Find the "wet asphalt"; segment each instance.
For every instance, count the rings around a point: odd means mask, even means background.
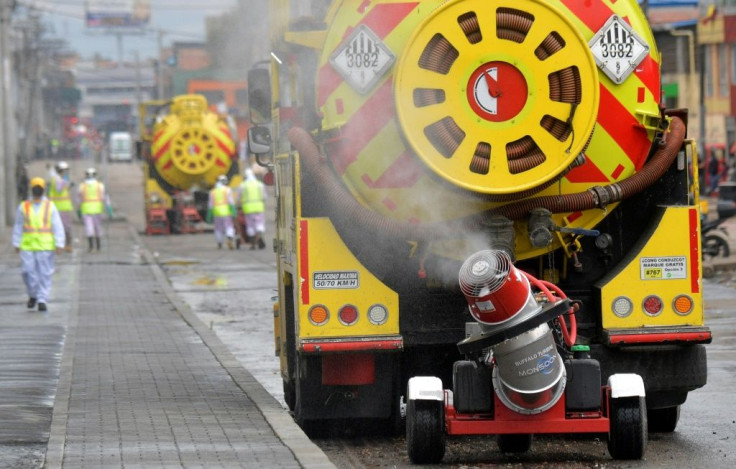
[[[245,249],[217,249],[213,235],[207,232],[189,235],[141,237],[141,241],[162,268],[176,293],[208,328],[215,333],[237,359],[283,407],[278,358],[274,354],[272,300],[276,294],[275,259],[272,249],[273,217],[269,217],[267,249],[252,251]],[[67,319],[64,315],[73,301],[71,285],[54,284],[53,301],[67,308],[57,308],[55,314],[35,317],[25,309],[25,296],[18,291],[19,275],[18,266],[8,259],[14,254],[6,249],[3,254],[5,261],[0,268],[0,308],[3,314],[29,314],[22,327],[4,323],[0,330],[0,468],[36,468],[42,464],[48,441]],[[715,276],[704,281],[707,322],[713,330],[714,340],[708,347],[709,367],[707,386],[692,393],[683,407],[677,431],[671,434],[652,434],[644,461],[613,462],[604,455],[589,462],[591,467],[684,467],[717,468],[736,467],[736,410],[733,406],[736,377],[736,290],[722,279],[736,268],[736,248],[733,258],[716,260]],[[107,168],[106,179],[119,217],[123,216],[140,234],[143,230],[143,217],[140,170],[136,164],[118,163]],[[566,466],[534,459],[533,455],[516,467],[564,467]],[[733,241],[736,236],[736,222],[726,224]],[[81,225],[75,225],[76,247],[80,248]],[[71,164],[80,174],[89,164]],[[5,426],[8,421],[24,421],[24,425]],[[36,164],[31,168],[43,173],[43,164]],[[8,238],[1,238],[3,248],[9,243]],[[71,268],[61,263],[60,269]]]

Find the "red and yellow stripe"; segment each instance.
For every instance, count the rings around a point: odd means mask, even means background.
[[[325,117],[325,129],[340,128],[336,138],[330,142],[327,152],[336,170],[356,196],[376,209],[403,219],[426,219],[425,215],[417,215],[416,208],[406,202],[414,199],[420,190],[444,191],[405,145],[395,116],[393,76],[390,72],[365,97],[355,93],[330,64],[329,57],[360,24],[367,26],[398,56],[415,28],[443,2],[404,2],[393,0],[357,2],[354,7],[343,7],[336,14],[327,36],[317,79],[317,102]],[[586,153],[586,163],[568,173],[562,182],[562,191],[575,192],[597,184],[605,184],[626,178],[642,167],[652,145],[653,131],[644,127],[643,117],[657,115],[660,98],[660,74],[657,51],[647,23],[634,1],[610,0],[587,2],[576,0],[552,0],[557,2],[557,8],[577,26],[583,37],[589,40],[614,13],[623,18],[650,44],[651,52],[622,85],[616,85],[601,73],[600,92],[601,99],[596,128]],[[442,218],[461,216],[465,213],[485,208],[483,204],[470,207],[455,193],[447,190],[446,207],[437,206],[432,216]],[[550,190],[559,191],[560,187],[555,185]]]

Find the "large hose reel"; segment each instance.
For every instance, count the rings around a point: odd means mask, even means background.
[[[599,103],[599,85],[597,68],[586,41],[569,20],[553,7],[538,0],[494,2],[492,7],[484,0],[468,0],[447,3],[428,16],[408,41],[396,70],[397,113],[406,139],[416,154],[437,175],[455,185],[477,193],[501,196],[534,190],[560,177],[585,150],[594,129]]]
[[[183,95],[173,98],[169,113],[154,127],[154,136],[152,144],[152,155],[156,171],[167,184],[176,189],[187,190],[194,186],[211,187],[219,175],[230,173],[235,152],[235,145],[225,121],[219,116],[208,109],[206,99],[200,95]]]

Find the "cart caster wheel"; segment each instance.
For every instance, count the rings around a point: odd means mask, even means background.
[[[533,436],[532,434],[500,434],[497,438],[497,444],[501,452],[506,453],[523,453],[528,451],[531,447]]]
[[[444,410],[442,401],[409,400],[406,412],[406,438],[408,455],[412,463],[419,464],[426,464],[439,463],[445,455],[445,441],[443,415]]]
[[[622,460],[642,459],[648,442],[647,426],[647,414],[645,398],[641,397],[627,397],[610,400],[610,427],[608,437],[608,450],[613,459]]]

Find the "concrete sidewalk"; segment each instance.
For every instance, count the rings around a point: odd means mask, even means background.
[[[17,455],[19,466],[8,460],[9,467],[40,467],[31,463],[39,459],[45,467],[101,468],[216,467],[323,468],[334,467],[321,450],[304,435],[288,413],[238,362],[210,329],[203,325],[184,302],[177,298],[163,273],[128,223],[110,223],[101,253],[76,252],[57,256],[57,270],[47,314],[27,309],[18,260],[6,238],[0,251],[0,276],[3,310],[0,316],[0,338],[18,337],[30,346],[0,359],[0,388],[2,396],[16,396],[15,400],[0,399],[0,446],[23,443],[30,453]],[[28,366],[30,360],[40,369],[33,379],[18,380],[11,370]],[[16,385],[23,389],[6,393]]]

